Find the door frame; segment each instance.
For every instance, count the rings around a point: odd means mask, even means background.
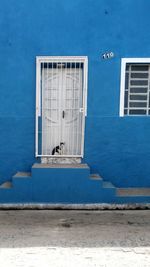
[[[88,73],[88,57],[86,56],[37,56],[36,59],[36,116],[35,137],[35,156],[38,157],[50,157],[48,158],[57,157],[63,157],[67,158],[68,157],[83,158],[84,154],[84,146],[85,126],[85,118],[87,115],[87,93]],[[39,129],[40,124],[39,122],[39,118],[40,118],[42,114],[41,113],[41,80],[42,78],[41,73],[41,69],[42,63],[58,63],[56,62],[67,63],[82,63],[84,67],[83,70],[83,110],[80,111],[83,112],[84,119],[82,125],[82,134],[81,151],[81,155],[69,155],[65,156],[61,155],[44,155],[40,152]]]

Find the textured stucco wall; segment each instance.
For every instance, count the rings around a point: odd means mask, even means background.
[[[111,180],[116,186],[150,186],[150,167],[149,163],[150,157],[150,117],[129,117],[119,118],[120,71],[121,57],[150,57],[150,44],[149,18],[150,2],[141,0],[78,0],[74,1],[66,0],[31,0],[11,0],[1,1],[0,10],[0,126],[0,182],[9,179],[18,170],[29,171],[32,163],[36,161],[34,157],[35,143],[35,56],[40,55],[87,55],[89,59],[88,92],[88,115],[86,121],[85,150],[85,161],[91,166],[92,171],[99,171],[106,180]],[[114,52],[115,57],[109,60],[102,60],[102,54],[108,51]]]

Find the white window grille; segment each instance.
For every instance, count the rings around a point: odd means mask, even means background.
[[[37,57],[36,62],[36,128],[36,157],[83,157],[84,141],[84,136],[85,118],[87,111],[87,57]]]
[[[135,116],[150,115],[150,60],[149,58],[135,59],[129,58],[127,59],[122,59],[121,80],[121,85],[120,106],[120,116],[124,116],[133,115]]]

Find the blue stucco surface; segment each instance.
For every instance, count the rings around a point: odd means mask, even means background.
[[[150,1],[136,0],[94,0],[78,0],[74,1],[66,0],[42,0],[25,0],[7,0],[1,2],[0,9],[0,111],[0,182],[11,180],[13,175],[18,171],[29,171],[33,163],[37,161],[35,157],[35,69],[35,57],[44,55],[55,56],[64,56],[83,55],[88,56],[89,61],[88,82],[88,115],[86,119],[85,150],[84,162],[88,163],[92,172],[99,172],[106,181],[111,181],[116,187],[150,187],[150,117],[119,117],[120,77],[121,58],[128,57],[150,57],[149,43],[150,43],[149,19]],[[102,54],[108,51],[114,52],[114,58],[107,60],[102,59]]]
[[[38,164],[34,164],[31,169],[31,176],[22,174],[13,176],[12,181],[13,182],[12,187],[8,189],[0,188],[0,203],[49,203],[53,204],[57,203],[66,204],[90,204],[100,203],[119,204],[128,203],[126,204],[139,203],[146,203],[150,201],[150,196],[133,196],[125,197],[117,196],[116,191],[116,187],[109,183],[107,183],[100,179],[93,179],[90,175],[90,169],[88,166],[83,168],[57,168],[34,167]]]

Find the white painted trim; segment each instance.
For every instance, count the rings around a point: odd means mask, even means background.
[[[85,86],[85,94],[84,98],[85,104],[85,116],[87,116],[87,101],[88,87],[88,58],[86,57],[84,64],[85,71],[84,72]]]
[[[35,139],[36,147],[35,156],[38,157],[57,157],[59,156],[49,155],[40,155],[38,152],[38,116],[41,115],[40,112],[40,99],[41,101],[40,93],[41,87],[40,82],[41,84],[41,78],[40,67],[41,63],[51,63],[58,62],[59,60],[62,62],[70,62],[83,63],[84,65],[83,93],[83,109],[84,116],[87,116],[87,94],[88,74],[88,57],[86,56],[37,56],[36,59],[36,128]],[[84,146],[85,126],[85,119],[84,117],[84,122],[82,127],[82,133],[81,151],[81,155],[73,155],[75,156],[66,155],[67,158],[68,157],[78,157],[83,158],[84,150]],[[58,157],[60,157],[64,157],[65,155],[62,155]]]
[[[35,148],[36,146],[35,153],[36,158],[38,155],[38,123],[39,107],[39,98],[40,82],[40,63],[36,57],[36,124],[35,139]]]
[[[122,58],[121,61],[121,71],[120,88],[120,113],[119,113],[121,118],[122,117],[124,116],[124,102],[125,86],[125,76],[126,64],[129,63],[133,64],[136,63],[150,63],[150,58]],[[138,115],[129,115],[132,116],[140,116]]]
[[[81,62],[86,63],[86,62],[88,58],[87,56],[36,56],[37,61],[41,63],[50,62],[50,63],[53,62],[58,62],[60,60],[62,62],[67,62],[65,61],[70,62],[74,61],[77,62]]]
[[[37,157],[43,157],[48,158],[46,157],[50,158],[54,158],[52,159],[57,158],[82,158],[83,157],[82,153],[81,155],[50,155],[38,154]]]
[[[120,91],[120,115],[121,117],[124,116],[124,102],[125,86],[125,77],[126,61],[123,59],[122,58],[121,65],[121,76]]]
[[[127,63],[143,63],[141,64],[146,63],[150,63],[150,58],[122,58],[122,62],[123,61]]]

